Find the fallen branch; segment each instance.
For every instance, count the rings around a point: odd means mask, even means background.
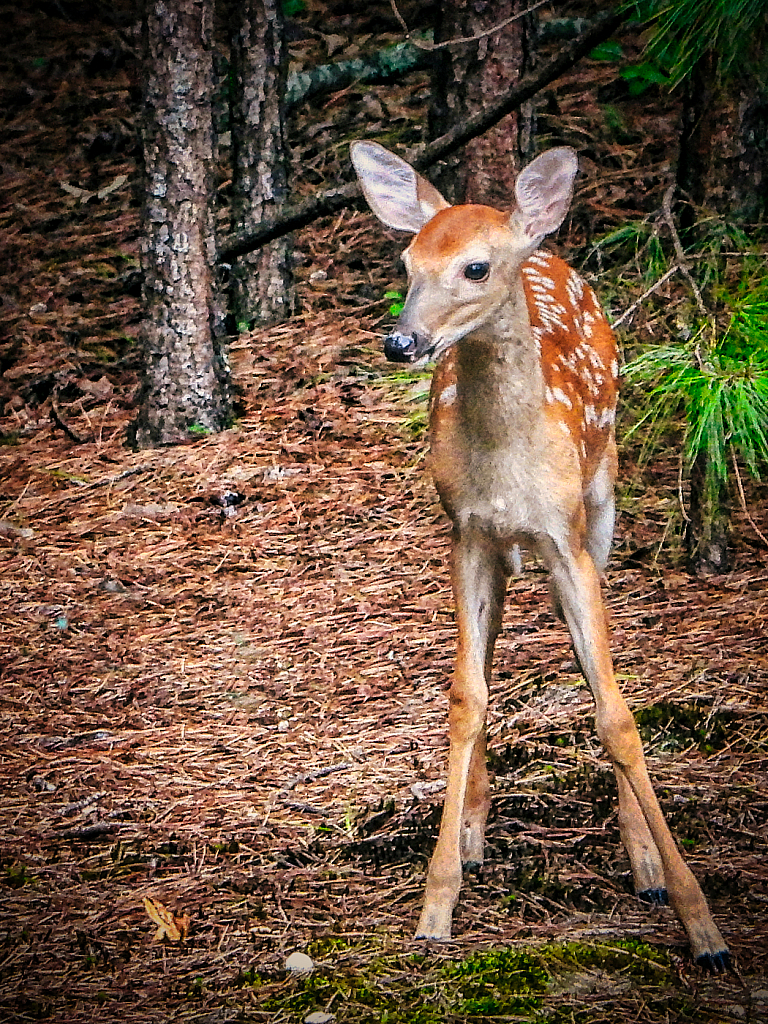
[[[328,766],[306,774],[301,774],[290,780],[278,791],[277,798],[281,804],[295,810],[305,813],[323,816],[328,816],[329,812],[310,804],[293,800],[287,795],[300,783],[312,782],[329,775],[349,769],[353,765],[346,763]]]
[[[505,95],[503,99],[462,122],[447,133],[416,151],[409,162],[421,172],[488,130],[571,68],[599,43],[609,37],[625,20],[626,15],[610,11],[597,17],[588,30],[537,72],[527,77]],[[284,210],[277,218],[264,221],[257,229],[246,234],[235,234],[223,242],[218,257],[219,263],[229,263],[241,256],[257,250],[266,244],[291,232],[305,227],[320,217],[336,213],[361,197],[361,190],[357,183],[350,184],[318,194],[297,205]]]
[[[355,83],[376,84],[389,82],[415,70],[422,70],[430,66],[432,60],[430,48],[419,45],[415,39],[394,45],[364,58],[356,58],[318,66],[308,71],[292,73],[288,79],[285,103],[288,109],[327,93],[339,91]]]

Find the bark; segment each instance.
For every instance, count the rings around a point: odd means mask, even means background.
[[[715,575],[727,572],[730,566],[728,523],[729,519],[724,486],[711,484],[707,479],[707,455],[703,453],[697,456],[691,468],[689,521],[685,530],[690,571],[700,575]]]
[[[756,76],[733,74],[724,79],[719,75],[714,56],[708,53],[694,66],[691,76],[685,84],[680,149],[677,171],[677,182],[695,204],[741,225],[764,222],[768,213],[768,95]],[[688,211],[682,227],[691,228],[695,216],[695,211]]]
[[[279,215],[287,195],[287,158],[283,106],[286,89],[286,68],[280,0],[238,0],[234,7],[235,20],[232,48],[232,68],[233,218],[238,227],[251,231],[266,219]],[[296,296],[289,258],[293,247],[290,236],[285,236],[263,247],[259,252],[241,257],[234,268],[232,278],[232,311],[240,328],[277,322],[290,316],[296,311]]]
[[[145,91],[143,117],[145,188],[141,250],[145,317],[140,334],[145,355],[139,413],[131,432],[132,443],[143,448],[175,443],[193,436],[195,430],[218,431],[226,425],[229,415],[229,395],[226,357],[215,329],[213,270],[216,260],[212,210],[209,205],[214,146],[210,98],[212,94],[211,0],[177,0],[172,6],[161,0],[147,0],[145,18]]]
[[[433,77],[433,95],[429,125],[431,138],[437,137],[486,108],[534,68],[535,20],[531,15],[516,20],[487,36],[482,34],[527,8],[526,0],[509,0],[501,4],[472,0],[443,0],[435,32],[435,43],[458,39],[474,40],[436,50]],[[532,157],[535,122],[532,102],[526,101],[483,135],[468,142],[463,155],[450,157],[434,176],[435,184],[450,201],[473,202],[502,207],[509,204],[518,170]]]

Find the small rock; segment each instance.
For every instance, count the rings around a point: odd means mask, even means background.
[[[335,1015],[320,1011],[314,1011],[304,1018],[304,1024],[326,1024],[335,1019]]]
[[[287,957],[285,964],[285,969],[290,972],[296,974],[308,974],[313,970],[314,964],[312,960],[307,954],[300,952],[294,952]]]

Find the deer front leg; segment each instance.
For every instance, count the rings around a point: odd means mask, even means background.
[[[553,578],[582,668],[595,698],[597,732],[618,773],[623,776],[640,809],[660,858],[670,901],[687,932],[694,957],[699,965],[713,972],[724,971],[731,964],[728,949],[712,917],[700,887],[681,855],[665,821],[650,781],[636,725],[615,681],[608,643],[608,633],[597,574],[589,554],[583,551],[576,555],[559,553],[549,560]]]
[[[467,865],[481,863],[483,856],[485,822],[489,806],[489,788],[485,759],[485,721],[492,650],[499,628],[504,592],[505,578],[497,556],[476,538],[458,539],[453,543],[452,574],[458,631],[457,662],[449,697],[450,752],[446,793],[438,841],[428,871],[424,904],[416,934],[417,938],[444,940],[450,939],[452,914],[460,890],[463,860]]]

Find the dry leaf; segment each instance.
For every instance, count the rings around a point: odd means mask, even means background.
[[[146,912],[152,921],[158,926],[153,941],[162,941],[166,938],[171,942],[183,941],[188,934],[190,921],[189,917],[186,913],[181,917],[174,915],[159,901],[146,896],[143,901]]]
[[[118,189],[128,180],[128,175],[122,174],[116,177],[110,184],[99,190],[96,194],[98,198],[102,199]]]

